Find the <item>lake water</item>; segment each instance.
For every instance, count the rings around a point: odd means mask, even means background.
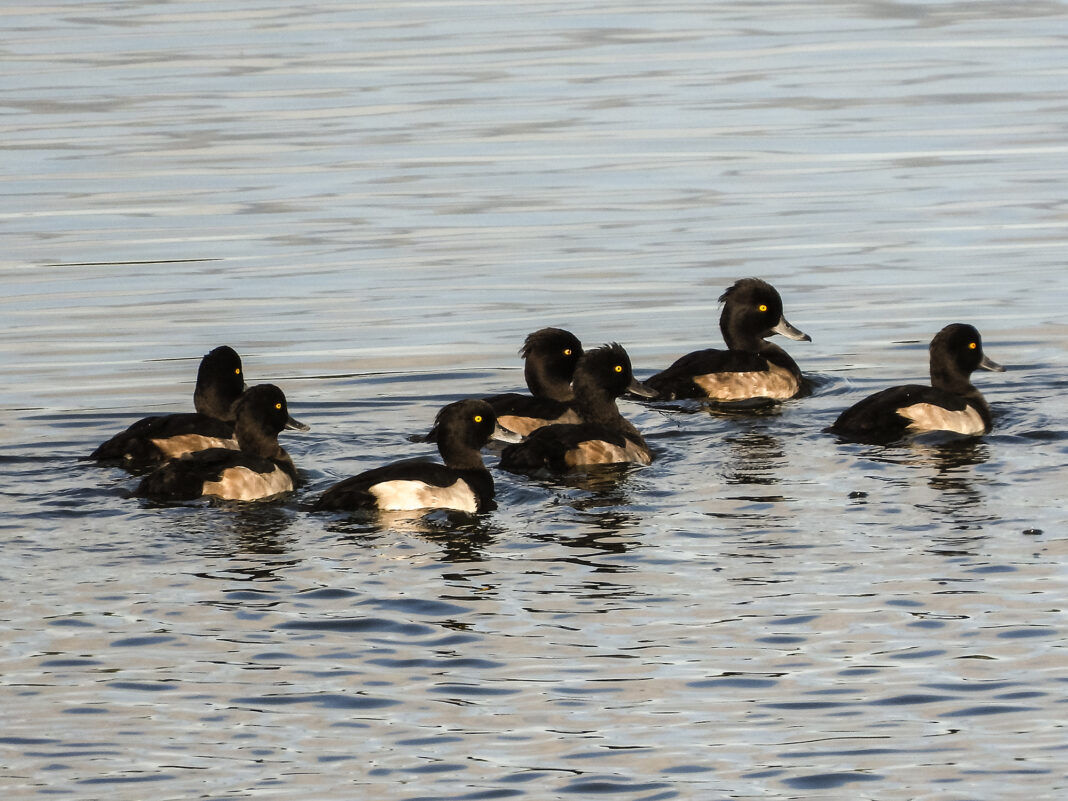
[[[56,2],[3,9],[0,339],[0,580],[0,789],[5,799],[426,799],[1061,798],[1068,789],[1068,534],[1066,530],[1068,227],[1068,3],[579,3],[383,2]],[[717,296],[738,277],[761,276],[781,289],[789,319],[814,341],[785,345],[817,385],[814,395],[757,415],[621,403],[657,452],[653,466],[540,482],[495,471],[500,509],[479,519],[369,520],[307,514],[301,504],[333,481],[386,461],[430,452],[416,440],[445,401],[520,388],[522,337],[545,324],[571,328],[588,346],[619,340],[645,376],[693,348],[719,344]],[[249,382],[278,382],[311,432],[283,435],[307,485],[285,504],[154,507],[126,497],[131,477],[78,460],[109,435],[147,413],[189,410],[198,358],[223,342],[242,353]],[[820,432],[846,406],[883,385],[924,380],[929,337],[952,321],[973,322],[1006,373],[975,376],[995,411],[995,432],[980,440],[884,448],[843,444]]]

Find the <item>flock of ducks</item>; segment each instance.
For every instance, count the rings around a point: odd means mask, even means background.
[[[619,413],[616,400],[626,394],[659,401],[692,398],[718,403],[789,399],[807,392],[806,383],[794,359],[767,338],[776,333],[801,342],[811,339],[786,320],[778,291],[760,279],[739,279],[723,293],[720,326],[727,349],[706,349],[687,354],[643,382],[635,379],[627,351],[616,343],[585,351],[573,333],[550,327],[529,334],[521,351],[529,395],[511,393],[451,403],[440,410],[428,439],[435,441],[444,463],[404,461],[373,469],[335,484],[313,501],[313,510],[426,510],[438,508],[477,513],[494,507],[494,484],[480,451],[492,438],[511,443],[500,453],[500,468],[517,474],[560,473],[600,464],[651,464],[654,455],[638,430]],[[289,415],[285,396],[277,386],[266,384],[246,388],[240,356],[226,345],[209,352],[200,363],[194,397],[195,413],[146,417],[98,447],[89,458],[145,474],[133,494],[160,501],[185,501],[207,496],[244,501],[272,498],[296,489],[297,468],[277,439],[282,429],[308,429]],[[872,443],[890,443],[920,432],[945,431],[972,436],[987,433],[991,427],[990,407],[969,379],[975,369],[1004,370],[984,355],[979,331],[968,324],[949,324],[930,342],[930,385],[899,385],[871,395],[843,412],[828,430],[843,438]]]

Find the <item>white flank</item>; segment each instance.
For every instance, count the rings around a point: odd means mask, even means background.
[[[188,434],[167,438],[155,439],[151,440],[168,459],[178,458],[188,453],[211,448],[221,448],[235,450],[239,449],[235,439],[222,439],[194,434]]]
[[[966,435],[981,435],[987,431],[983,420],[977,411],[970,406],[961,411],[951,411],[933,404],[920,403],[898,410],[898,414],[911,421],[906,429],[912,432],[935,431],[950,431]]]
[[[477,497],[464,480],[458,480],[448,487],[440,487],[413,480],[392,480],[370,486],[369,491],[376,499],[377,505],[380,509],[390,511],[402,511],[429,508],[443,508],[472,513],[477,512]]]
[[[558,418],[549,420],[506,414],[498,417],[497,421],[500,426],[508,430],[524,436],[543,426],[555,424],[574,423],[580,423],[582,419],[572,410],[568,410]]]
[[[623,448],[607,442],[598,440],[588,440],[566,454],[565,461],[569,466],[576,467],[595,464],[634,463],[645,465],[651,464],[651,457],[649,453],[629,440]]]
[[[202,493],[229,500],[251,501],[269,497],[293,490],[292,479],[287,472],[277,467],[270,474],[262,474],[245,467],[233,467],[225,470],[218,482],[205,482]]]
[[[760,397],[772,399],[789,399],[797,393],[799,388],[797,379],[789,370],[770,363],[767,371],[713,373],[694,377],[694,383],[708,394],[709,398],[719,401],[734,401]]]

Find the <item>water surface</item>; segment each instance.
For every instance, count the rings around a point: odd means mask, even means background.
[[[53,3],[3,11],[3,132],[0,495],[3,786],[5,798],[592,798],[1059,798],[1065,792],[1065,410],[1066,21],[1064,3],[574,4],[453,3],[129,3]],[[746,274],[778,285],[791,321],[814,339],[786,346],[816,383],[815,394],[760,414],[622,403],[658,454],[653,466],[537,482],[495,471],[500,509],[484,517],[362,520],[308,514],[301,505],[333,481],[385,461],[429,452],[416,440],[445,401],[520,387],[519,344],[542,325],[567,326],[589,345],[621,341],[644,376],[694,348],[718,344],[718,294]],[[276,381],[312,431],[283,437],[307,484],[283,504],[154,507],[127,498],[131,477],[79,461],[99,442],[146,413],[188,410],[198,358],[222,342],[241,352],[250,382]],[[996,430],[984,439],[883,448],[842,444],[820,432],[844,406],[885,385],[924,379],[929,337],[951,321],[973,322],[1007,373],[975,376],[994,409]]]

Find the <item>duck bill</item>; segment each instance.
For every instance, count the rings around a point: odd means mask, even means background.
[[[289,415],[283,428],[289,430],[306,431],[310,430],[310,426],[301,422]]]
[[[792,340],[810,342],[812,337],[801,331],[788,322],[784,316],[779,319],[779,322],[770,330],[774,333],[780,334]]]
[[[656,398],[658,395],[657,391],[635,378],[633,378],[627,389],[628,393],[641,397],[650,398]]]
[[[990,359],[984,355],[978,367],[982,369],[994,372],[1004,372],[1006,368],[1000,364]]]
[[[503,427],[498,423],[496,423],[491,439],[507,443],[518,443],[523,441],[524,437],[520,434]]]

